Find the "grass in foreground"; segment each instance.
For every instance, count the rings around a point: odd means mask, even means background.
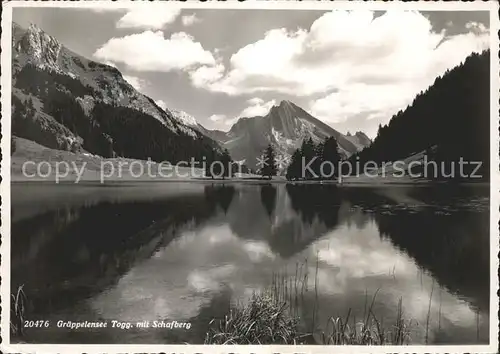
[[[304,332],[299,329],[299,318],[290,316],[287,302],[276,302],[268,293],[254,295],[248,304],[234,306],[223,320],[211,320],[209,330],[206,335],[205,344],[311,344],[334,345],[405,345],[410,343],[411,323],[403,318],[401,299],[398,306],[398,316],[395,325],[386,327],[377,319],[371,310],[363,321],[350,321],[351,308],[345,319],[330,317],[326,330],[314,336],[310,333]]]
[[[355,317],[351,316],[352,310],[348,308],[346,317],[330,317],[323,331],[317,331],[313,319],[312,329],[308,331],[304,330],[298,314],[298,304],[303,301],[304,291],[308,291],[304,286],[307,281],[307,274],[296,276],[294,282],[282,276],[273,276],[273,284],[270,289],[263,292],[254,294],[248,303],[233,306],[226,318],[211,321],[205,339],[205,344],[311,344],[334,345],[405,345],[411,342],[412,321],[404,319],[402,299],[399,299],[395,323],[387,325],[378,319],[373,311],[375,301],[378,291],[374,295],[368,308],[368,297],[365,302],[365,313],[362,319],[357,321]],[[318,310],[317,299],[316,295],[313,312],[315,315]],[[317,294],[317,287],[315,283],[315,291]]]
[[[357,322],[355,320],[349,325],[351,310],[350,308],[345,319],[339,317],[334,319],[333,317],[329,319],[326,332],[322,332],[320,337],[319,344],[348,345],[406,345],[410,343],[411,325],[411,321],[408,321],[403,318],[402,301],[400,298],[398,309],[396,323],[386,328],[376,317],[371,308],[370,309],[367,316],[363,321]]]
[[[25,317],[27,297],[26,296],[23,289],[24,285],[20,285],[17,289],[16,293],[11,295],[11,306],[10,327],[11,335],[20,337],[24,335],[24,329],[23,325]]]
[[[268,293],[262,294],[254,294],[248,305],[240,305],[233,307],[223,320],[218,321],[213,319],[210,323],[210,328],[206,335],[205,344],[302,344],[305,338],[299,333],[297,320],[289,315],[286,302],[278,302]]]

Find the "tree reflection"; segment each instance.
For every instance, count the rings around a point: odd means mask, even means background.
[[[261,201],[269,217],[271,217],[276,206],[276,202],[277,190],[272,184],[267,184],[262,186],[260,192],[261,196]]]
[[[391,215],[376,214],[375,218],[381,237],[387,238],[395,246],[414,258],[421,267],[430,271],[437,279],[441,283],[453,292],[457,292],[474,300],[475,305],[484,310],[489,310],[489,226],[487,213],[468,212],[438,213],[433,207],[416,213],[410,213],[406,211],[401,211]]]
[[[178,229],[189,223],[198,223],[211,217],[215,211],[201,194],[170,198],[161,201],[111,203],[103,202],[88,206],[74,206],[70,208],[62,205],[59,209],[19,221],[12,224],[11,269],[11,286],[14,290],[23,283],[33,305],[33,311],[51,311],[101,291],[115,282],[134,265],[137,260],[149,258],[158,248],[166,245],[178,235]]]
[[[303,222],[310,224],[317,218],[326,225],[330,229],[338,225],[338,214],[341,203],[339,189],[334,185],[324,184],[326,185],[311,185],[305,184],[295,185],[287,184],[286,189],[291,200],[292,208],[300,215]]]
[[[205,197],[209,204],[216,208],[217,206],[221,208],[226,215],[234,196],[235,192],[235,188],[232,186],[216,184],[211,185],[206,185],[204,191]]]

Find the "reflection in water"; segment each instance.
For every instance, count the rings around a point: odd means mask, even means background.
[[[375,219],[381,236],[386,237],[397,247],[415,259],[421,267],[431,272],[435,277],[452,291],[470,297],[475,305],[481,308],[487,309],[489,300],[489,245],[488,214],[484,213],[456,212],[449,215],[438,213],[431,209],[422,211],[418,213],[405,213],[399,212],[394,215],[375,214]],[[422,225],[427,225],[424,231]]]
[[[209,185],[204,187],[204,191],[205,197],[210,205],[213,207],[219,207],[223,210],[224,214],[226,214],[232,201],[236,189],[232,186],[220,185]]]
[[[312,224],[317,217],[329,229],[334,228],[338,223],[338,214],[341,203],[340,193],[338,187],[334,185],[326,184],[317,186],[305,185],[287,185],[286,188],[291,200],[292,208],[299,214],[300,214],[304,223]]]
[[[271,217],[276,206],[276,196],[277,192],[275,187],[271,184],[261,185],[261,200],[264,207],[269,217]]]
[[[35,216],[12,224],[11,258],[12,270],[12,288],[25,283],[32,293],[30,299],[35,310],[53,310],[67,305],[66,301],[73,302],[75,297],[87,297],[110,286],[139,260],[148,258],[158,249],[168,244],[176,234],[177,228],[192,222],[198,223],[210,217],[215,210],[202,196],[189,195],[161,201],[135,202],[104,202],[89,206],[85,205],[66,207]],[[222,204],[228,198],[220,198]]]
[[[252,292],[268,288],[275,272],[294,274],[298,265],[310,274],[300,316],[306,327],[312,324],[312,303],[316,302],[319,309],[316,325],[323,326],[330,316],[345,316],[348,309],[353,308],[352,316],[362,317],[367,294],[371,296],[380,288],[374,311],[386,324],[395,318],[398,300],[402,298],[406,317],[417,323],[411,339],[416,343],[424,342],[425,326],[429,312],[430,341],[436,343],[474,343],[488,341],[489,272],[488,190],[477,188],[441,189],[400,187],[380,188],[340,188],[333,185],[205,185],[199,188],[171,184],[161,188],[183,192],[158,196],[159,191],[143,191],[140,198],[129,195],[130,187],[116,188],[117,198],[93,198],[93,203],[71,203],[44,213],[28,213],[14,203],[12,212],[23,216],[12,223],[12,286],[25,284],[35,311],[52,318],[74,320],[114,319],[135,321],[165,319],[192,322],[191,331],[156,331],[150,330],[110,331],[81,337],[59,330],[31,333],[33,341],[88,342],[124,342],[147,343],[183,342],[202,343],[208,322],[214,317],[223,317],[232,302],[248,300]],[[23,189],[13,188],[13,200],[28,200]],[[316,270],[318,293],[312,292]],[[112,193],[103,187],[102,193]],[[73,199],[69,191],[66,199]]]

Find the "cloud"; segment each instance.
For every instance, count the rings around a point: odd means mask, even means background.
[[[102,63],[110,66],[116,68],[116,64],[114,62],[110,61],[105,61]]]
[[[116,22],[116,27],[126,29],[130,28],[135,29],[162,29],[167,25],[173,23],[181,13],[181,9],[169,7],[152,7],[130,8],[121,8],[116,5],[108,6],[101,6],[107,4],[105,3],[97,7],[83,7],[82,10],[89,10],[98,13],[109,13],[113,12],[118,13],[126,13]],[[199,19],[194,18],[190,21],[195,21]],[[182,16],[186,18],[191,16]],[[194,13],[192,16],[195,17]]]
[[[131,85],[137,90],[140,91],[147,85],[147,81],[135,76],[123,75],[123,78]]]
[[[124,12],[128,10],[125,8],[120,8],[113,4],[114,5],[108,6],[112,3],[101,2],[101,4],[99,4],[99,7],[81,7],[78,9],[83,10],[87,10],[92,11],[96,13],[101,13],[120,12]],[[95,3],[91,5],[93,5],[96,3],[94,2]]]
[[[182,22],[184,26],[190,26],[196,23],[198,23],[202,21],[197,17],[195,13],[194,13],[190,15],[185,15],[181,17]]]
[[[267,101],[267,102],[260,98],[255,97],[248,100],[247,101],[248,106],[243,109],[239,114],[230,118],[226,115],[222,114],[214,114],[208,118],[209,120],[215,123],[220,127],[229,127],[236,123],[240,118],[244,117],[248,117],[263,116],[267,114],[274,105],[276,105],[276,101],[274,100]]]
[[[224,65],[219,63],[213,66],[206,66],[208,65],[201,66],[194,70],[190,71],[190,75],[191,81],[194,86],[199,88],[204,87],[213,83],[223,77],[224,73]]]
[[[480,33],[483,33],[487,31],[487,29],[484,24],[472,21],[467,23],[466,22],[465,28],[471,30],[475,30]]]
[[[210,122],[211,121],[214,122],[218,122],[223,121],[227,119],[227,116],[223,114],[214,114],[209,117]]]
[[[354,83],[347,86],[342,90],[338,90],[320,98],[310,101],[309,110],[312,115],[328,123],[340,123],[345,121],[361,112],[369,112],[366,119],[384,118],[385,112],[392,112],[396,113],[400,108],[409,104],[413,99],[415,95],[408,95],[408,92],[415,91],[411,84],[397,84],[375,85],[360,83]]]
[[[195,41],[193,37],[183,32],[173,33],[169,39],[165,38],[162,31],[147,31],[130,35],[118,38],[111,38],[93,54],[99,60],[125,64],[129,68],[138,71],[157,71],[164,72],[187,69],[199,65],[215,65],[215,60],[211,52],[204,49],[200,43]]]
[[[167,7],[163,8],[151,7],[143,7],[129,10],[124,16],[120,18],[116,25],[117,28],[129,28],[152,29],[161,29],[166,25],[174,22],[179,15],[181,11],[180,9]]]
[[[160,100],[155,100],[155,103],[164,110],[166,110],[167,106],[167,105],[163,100],[159,99]]]
[[[389,11],[377,17],[370,11],[337,11],[327,12],[317,19],[309,29],[291,30],[280,28],[270,30],[260,40],[242,47],[231,56],[225,74],[218,79],[199,83],[207,90],[235,95],[250,94],[261,92],[277,92],[302,97],[311,97],[308,108],[319,118],[331,123],[344,121],[353,115],[369,111],[370,118],[386,119],[410,103],[416,94],[431,85],[436,77],[448,69],[460,64],[471,52],[479,52],[489,47],[489,31],[483,24],[471,22],[467,25],[470,33],[449,35],[445,31],[435,32],[428,18],[418,12],[410,11]]]
[[[247,117],[262,116],[266,115],[273,106],[276,105],[276,101],[274,99],[270,101],[266,102],[260,98],[255,97],[255,98],[250,99],[246,102],[250,105],[243,109],[239,115],[239,117]]]

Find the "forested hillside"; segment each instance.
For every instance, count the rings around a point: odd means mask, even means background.
[[[35,142],[49,148],[79,152],[85,151],[105,157],[121,156],[131,158],[173,162],[194,160],[201,161],[203,156],[222,155],[222,150],[217,143],[197,130],[177,120],[168,109],[162,109],[150,98],[138,92],[127,82],[116,68],[86,59],[67,49],[56,40],[35,26],[25,30],[14,24],[13,55],[12,126],[12,134]]]
[[[444,162],[448,167],[450,162],[458,162],[461,156],[465,161],[482,161],[481,174],[486,177],[489,173],[490,115],[490,52],[486,51],[480,54],[475,53],[468,57],[464,63],[447,72],[441,77],[436,78],[434,84],[425,91],[417,95],[412,103],[403,111],[398,112],[387,125],[380,126],[377,136],[371,145],[352,158],[358,156],[361,162],[372,161],[379,163],[385,161],[395,161],[425,150],[429,160]],[[469,166],[469,170],[474,169],[473,165]]]

